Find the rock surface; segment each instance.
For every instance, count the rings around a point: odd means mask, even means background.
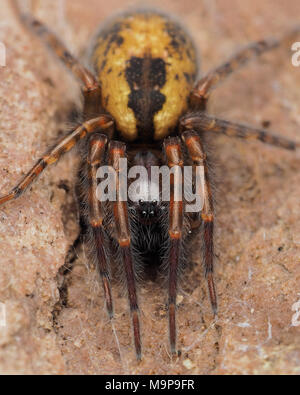
[[[293,374],[300,374],[300,328],[296,304],[300,299],[300,155],[255,143],[246,143],[220,137],[215,139],[215,154],[218,164],[218,199],[216,244],[218,257],[216,271],[219,305],[219,319],[212,319],[197,241],[192,245],[193,252],[178,300],[178,320],[180,357],[172,360],[169,355],[165,304],[166,296],[161,283],[145,282],[140,291],[144,356],[140,365],[135,361],[126,298],[118,285],[114,284],[116,315],[113,329],[106,315],[101,290],[94,270],[88,264],[84,249],[77,258],[71,272],[66,271],[65,306],[60,304],[62,276],[57,273],[64,264],[66,255],[78,232],[75,200],[73,190],[78,160],[74,151],[44,174],[25,196],[0,208],[0,311],[6,310],[6,326],[0,327],[0,373],[67,374]],[[78,94],[77,85],[39,42],[23,32],[10,12],[8,1],[4,0],[0,12],[0,40],[7,47],[7,66],[0,70],[0,192],[6,193],[63,130],[62,124]],[[210,106],[210,113],[259,126],[270,123],[270,128],[300,142],[300,69],[292,66],[290,48],[283,48],[265,56],[234,76],[214,93]],[[168,1],[163,4],[164,9],[178,15],[189,28],[202,54],[202,70],[207,70],[223,61],[238,47],[256,39],[286,31],[300,14],[300,1],[205,1]],[[89,7],[81,0],[68,1],[64,12],[63,1],[33,1],[35,14],[53,27],[75,53],[79,54],[96,25],[118,9],[134,4],[130,1],[89,0]],[[150,1],[155,6],[161,6],[160,1]]]

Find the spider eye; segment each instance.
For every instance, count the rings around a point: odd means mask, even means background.
[[[147,216],[147,212],[146,211],[142,211],[142,216],[145,217]]]
[[[143,205],[144,204],[144,200],[142,199],[139,200],[139,205]]]
[[[155,212],[152,210],[149,215],[151,216],[149,217],[154,217],[155,216]]]

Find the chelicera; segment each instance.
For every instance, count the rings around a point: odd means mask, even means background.
[[[110,267],[113,260],[123,269],[128,294],[136,355],[140,360],[142,352],[136,280],[136,265],[151,260],[153,252],[167,269],[169,329],[171,352],[176,354],[176,298],[178,287],[179,270],[183,262],[186,242],[190,233],[198,229],[203,241],[203,262],[213,313],[217,314],[217,298],[213,275],[214,265],[214,212],[210,173],[207,161],[205,135],[214,133],[250,140],[256,140],[289,150],[298,149],[300,144],[269,132],[219,119],[205,113],[210,92],[221,82],[250,60],[279,46],[284,39],[268,39],[253,43],[244,48],[225,63],[210,72],[197,81],[198,72],[197,53],[190,35],[175,21],[165,14],[150,10],[132,11],[109,20],[96,34],[88,52],[89,64],[87,69],[69,53],[60,40],[41,23],[30,16],[23,14],[13,1],[21,21],[35,34],[40,37],[81,83],[84,102],[82,112],[83,122],[63,138],[43,156],[16,187],[8,194],[0,198],[1,205],[19,197],[48,166],[56,162],[76,145],[80,144],[83,164],[80,172],[82,179],[79,199],[84,222],[87,227],[91,246],[101,278],[108,315],[112,320],[114,312],[111,288]],[[97,172],[100,166],[109,164],[119,177],[119,161],[127,157],[130,166],[139,165],[147,169],[165,164],[170,168],[183,168],[186,164],[204,167],[204,186],[194,193],[201,195],[203,206],[201,212],[191,215],[185,212],[185,200],[177,201],[174,196],[174,175],[170,176],[171,193],[169,202],[163,202],[159,199],[149,200],[147,194],[136,202],[123,201],[118,194],[114,202],[101,202],[97,196],[98,179]],[[149,174],[148,187],[153,182]],[[290,35],[297,33],[300,29],[295,29]]]

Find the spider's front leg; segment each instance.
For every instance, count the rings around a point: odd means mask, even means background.
[[[182,134],[182,138],[187,148],[189,156],[192,159],[194,167],[201,166],[204,168],[204,180],[203,191],[201,185],[199,191],[195,191],[200,197],[203,193],[203,206],[201,216],[203,223],[203,234],[204,232],[203,249],[204,255],[203,260],[208,286],[211,304],[214,314],[217,315],[217,299],[213,275],[214,269],[214,212],[212,191],[210,183],[207,162],[206,155],[199,135],[194,131],[187,131]]]
[[[176,301],[178,282],[179,267],[183,257],[183,224],[184,202],[182,198],[181,201],[175,201],[175,194],[176,182],[178,182],[178,175],[182,174],[183,162],[180,139],[178,138],[167,138],[164,143],[164,149],[166,156],[168,167],[173,170],[170,176],[170,186],[169,221],[169,243],[170,241],[168,256],[167,255],[169,271],[169,298],[168,302],[169,310],[169,330],[171,351],[174,355],[176,352]]]
[[[104,207],[104,202],[99,201],[97,195],[97,189],[98,185],[97,180],[97,172],[100,166],[104,164],[107,142],[107,138],[105,135],[93,134],[89,142],[89,150],[87,160],[88,185],[87,198],[89,210],[88,211],[88,220],[92,238],[93,248],[96,254],[96,264],[100,274],[106,302],[106,306],[110,319],[113,317],[113,307],[108,264],[109,266],[110,250],[110,243],[103,227],[103,220],[105,216]]]
[[[90,120],[84,123],[67,136],[62,139],[58,144],[42,157],[17,186],[13,188],[9,194],[0,197],[0,205],[17,198],[22,195],[25,191],[37,178],[45,169],[48,166],[58,161],[62,155],[69,151],[82,139],[88,135],[98,130],[103,132],[113,126],[113,122],[110,116],[104,115]]]
[[[113,214],[115,222],[115,226],[117,241],[118,241],[120,254],[126,277],[129,301],[132,318],[133,331],[135,347],[137,358],[139,361],[141,358],[141,343],[140,332],[139,313],[136,288],[135,279],[134,264],[132,254],[132,248],[130,231],[128,209],[128,205],[127,201],[122,201],[121,194],[119,187],[122,182],[120,174],[120,159],[126,158],[126,144],[116,141],[111,141],[109,149],[109,165],[114,169],[116,177],[115,181],[116,191],[116,201],[111,203],[113,208]]]

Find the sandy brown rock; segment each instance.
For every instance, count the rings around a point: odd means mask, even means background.
[[[249,374],[300,373],[300,326],[296,326],[294,305],[300,298],[300,190],[299,155],[254,143],[245,143],[220,137],[215,139],[215,154],[218,164],[218,197],[216,247],[218,255],[216,273],[220,314],[217,320],[212,319],[197,241],[192,246],[193,253],[178,300],[178,320],[180,357],[172,361],[169,355],[165,304],[167,296],[161,283],[146,282],[140,290],[144,355],[143,361],[138,365],[134,357],[126,297],[118,285],[114,284],[116,315],[113,329],[105,313],[102,290],[83,250],[75,262],[72,272],[67,275],[67,305],[58,311],[60,277],[57,270],[64,264],[67,251],[77,235],[75,201],[73,192],[78,159],[74,152],[46,172],[25,196],[0,208],[0,302],[5,303],[7,315],[7,327],[0,329],[0,373],[163,374]],[[0,40],[6,44],[8,51],[8,66],[0,69],[0,194],[11,188],[62,131],[61,120],[66,119],[72,98],[77,98],[76,84],[39,43],[28,36],[18,27],[9,11],[8,2],[0,9]],[[298,0],[280,1],[170,1],[163,2],[164,9],[178,15],[189,28],[202,54],[202,69],[206,70],[218,64],[242,45],[259,38],[286,31],[300,14],[300,5]],[[300,70],[291,65],[289,47],[272,53],[238,73],[213,94],[209,110],[213,114],[259,126],[265,121],[272,122],[269,128],[300,141]],[[89,7],[81,0],[69,2],[64,16],[59,1],[34,2],[36,14],[56,30],[75,53],[79,53],[96,26],[114,11],[132,4],[131,2],[89,0]],[[155,6],[161,6],[161,1],[150,1]]]

